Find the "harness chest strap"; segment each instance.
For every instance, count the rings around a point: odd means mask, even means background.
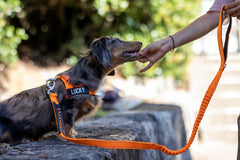
[[[218,29],[218,40],[219,50],[221,58],[221,64],[219,69],[216,75],[211,83],[208,88],[203,99],[198,113],[195,121],[191,135],[186,145],[182,148],[178,150],[173,150],[169,149],[165,146],[153,143],[144,142],[130,141],[109,140],[93,139],[87,139],[83,138],[81,139],[77,139],[66,137],[64,131],[64,127],[62,119],[62,113],[58,106],[59,106],[56,93],[50,93],[50,98],[53,105],[54,113],[55,113],[56,121],[58,127],[59,133],[62,137],[71,142],[82,145],[86,145],[96,147],[112,149],[150,149],[159,150],[167,154],[171,155],[175,155],[180,154],[186,151],[191,145],[196,135],[199,126],[204,114],[206,109],[213,94],[214,93],[226,64],[227,56],[227,48],[231,26],[232,22],[230,17],[230,21],[226,35],[224,48],[223,49],[222,38],[222,21],[223,9],[224,7],[221,8]]]
[[[69,77],[66,75],[63,75],[56,77],[61,80],[63,81],[61,82],[64,82],[66,90],[66,99],[67,99],[72,96],[80,94],[88,94],[95,95],[95,92],[86,87],[84,84],[75,85],[70,83],[69,81]]]

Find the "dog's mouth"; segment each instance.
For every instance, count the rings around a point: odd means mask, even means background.
[[[127,51],[122,53],[122,56],[125,57],[135,57],[139,56],[138,51],[139,53],[139,50],[136,50],[132,51]]]

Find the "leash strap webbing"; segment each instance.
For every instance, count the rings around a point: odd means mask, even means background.
[[[57,105],[59,105],[58,101],[57,100],[57,95],[54,93],[50,93],[50,97],[52,102],[58,128],[59,132],[60,135],[65,139],[69,141],[77,144],[103,148],[112,149],[148,149],[159,150],[167,154],[171,155],[175,155],[180,154],[186,151],[191,145],[196,135],[199,126],[211,98],[217,86],[221,76],[226,64],[227,56],[228,44],[229,36],[231,29],[232,22],[230,16],[230,20],[228,28],[226,34],[224,47],[223,49],[222,36],[223,10],[224,6],[223,6],[220,12],[219,22],[218,27],[218,31],[217,35],[218,39],[219,50],[221,58],[221,64],[219,69],[216,75],[211,83],[208,88],[203,99],[198,113],[195,121],[191,135],[186,145],[182,148],[178,150],[172,150],[162,145],[157,144],[153,143],[144,142],[130,141],[112,140],[92,139],[84,139],[86,138],[78,139],[70,138],[65,136],[63,123],[62,114],[58,109]]]
[[[64,127],[63,119],[62,110],[61,106],[60,106],[58,101],[57,99],[57,95],[56,93],[52,93],[52,92],[48,95],[50,95],[50,98],[52,105],[55,117],[56,123],[59,133],[59,134],[61,133],[65,134]]]

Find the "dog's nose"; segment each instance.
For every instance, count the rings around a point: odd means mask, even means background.
[[[144,43],[140,42],[138,43],[141,45]]]

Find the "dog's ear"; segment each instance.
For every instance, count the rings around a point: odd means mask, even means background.
[[[108,68],[112,66],[112,56],[110,51],[107,45],[107,38],[103,37],[101,38],[100,38],[96,40],[91,44],[90,49],[90,55],[93,60],[101,64],[103,67]]]

